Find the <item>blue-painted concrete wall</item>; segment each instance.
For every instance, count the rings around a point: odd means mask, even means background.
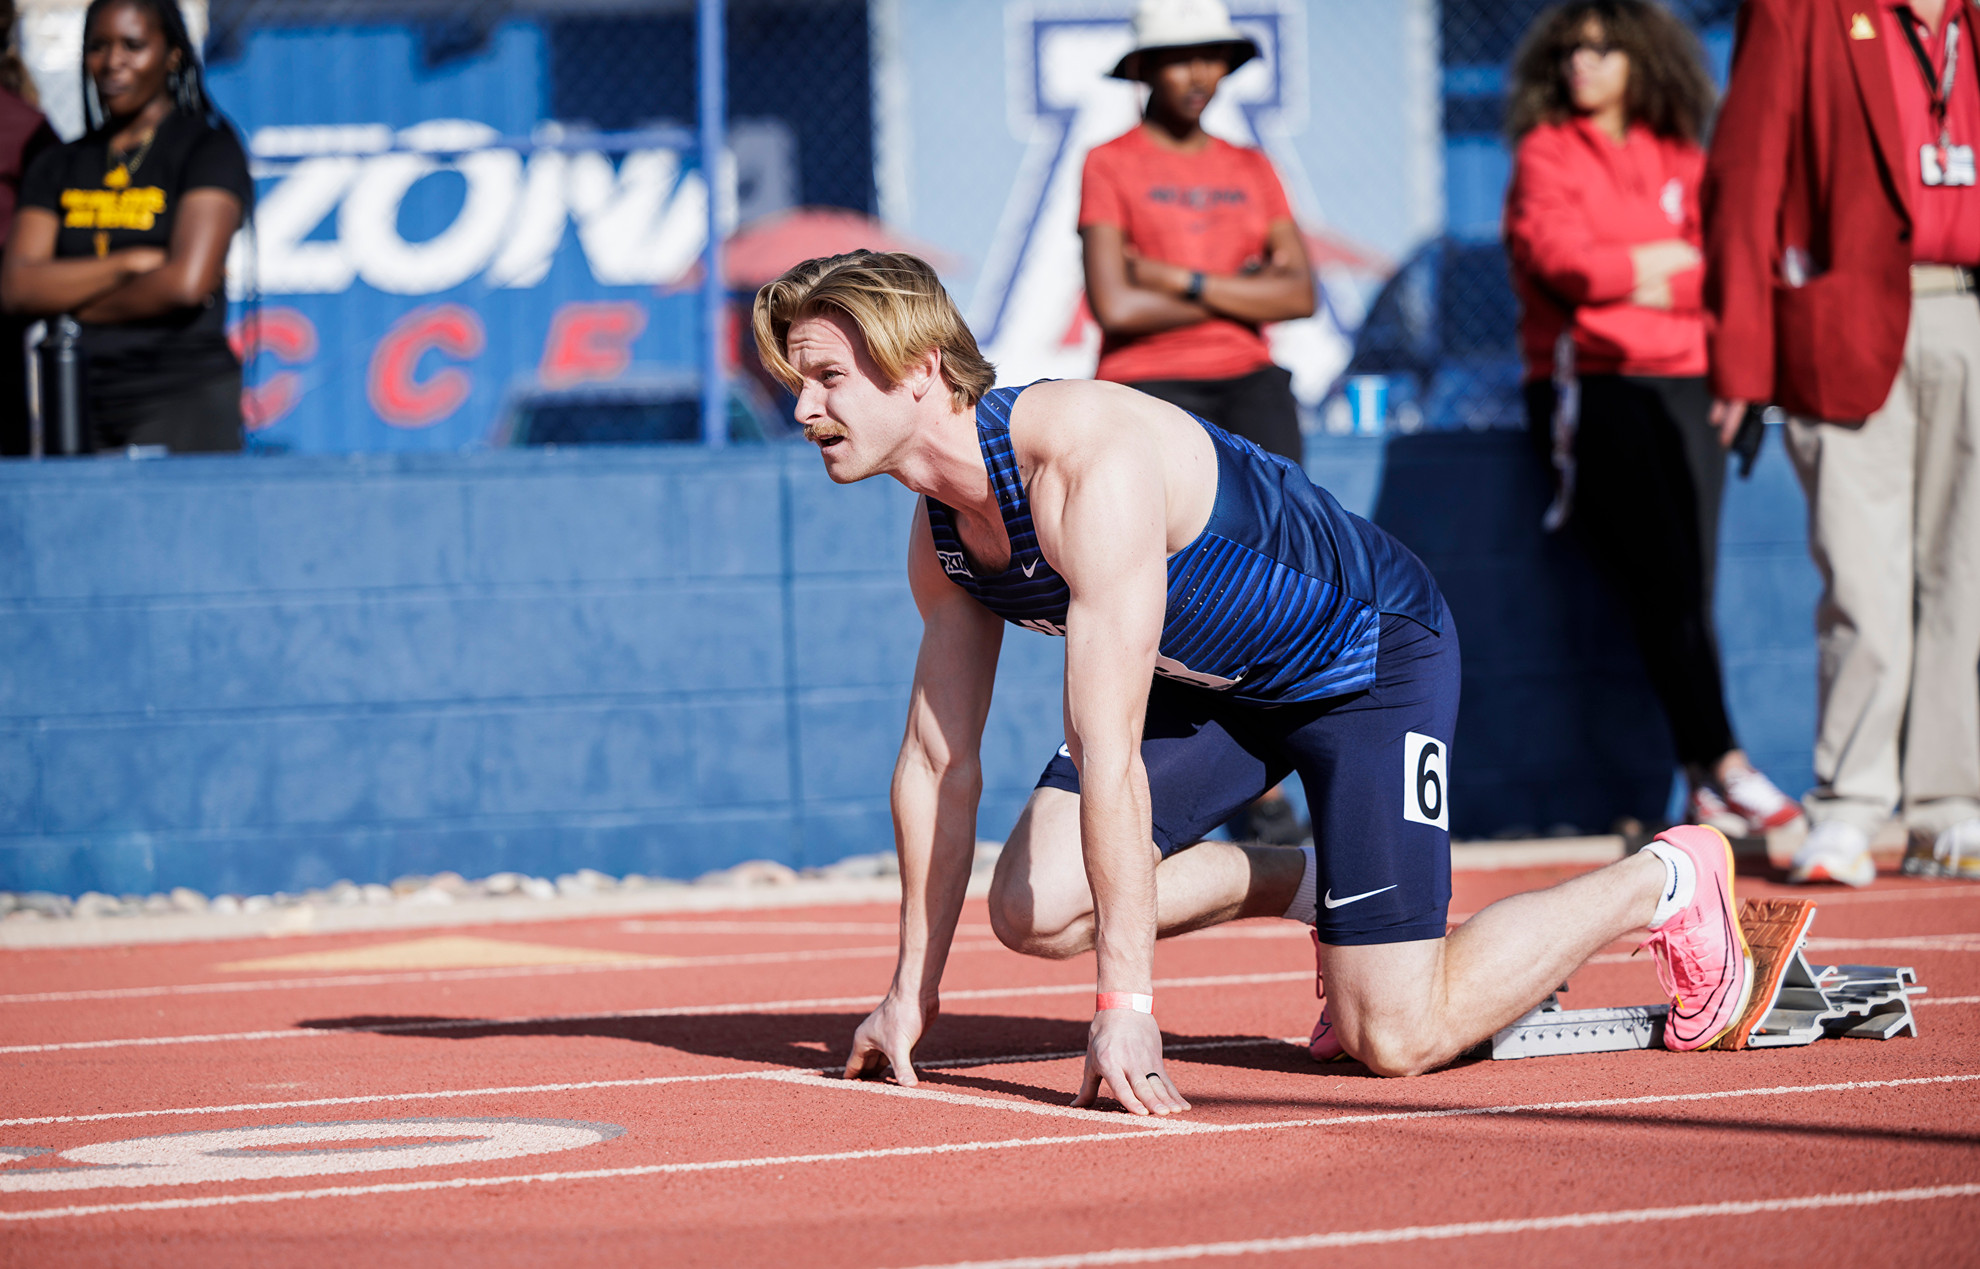
[[[556,871],[580,866],[681,876],[757,856],[810,864],[889,845],[884,796],[919,627],[901,581],[908,497],[893,485],[832,488],[809,451],[632,451],[10,464],[0,468],[0,888],[146,890],[169,885],[250,892],[439,869]],[[1041,762],[1028,718],[1057,717],[1056,669],[1042,636],[1014,632],[988,746],[987,824],[1006,826]]]
[[[1424,434],[1387,440],[1371,517],[1411,546],[1439,578],[1460,629],[1465,663],[1463,699],[1452,757],[1453,830],[1461,836],[1576,830],[1604,833],[1623,815],[1649,821],[1681,811],[1673,801],[1673,759],[1669,733],[1617,604],[1574,539],[1544,535],[1538,527],[1550,496],[1549,480],[1520,433]],[[1718,619],[1734,732],[1757,764],[1793,795],[1811,785],[1815,684],[1813,611],[1820,584],[1805,548],[1805,505],[1783,445],[1771,435],[1750,480],[1729,476],[1721,536]]]
[[[901,577],[910,497],[889,481],[834,488],[808,448],[716,452],[659,449],[0,464],[0,889],[265,891],[434,870],[555,872],[583,866],[681,877],[757,856],[810,865],[891,845],[885,795],[920,628]],[[1668,745],[1623,630],[1571,546],[1539,538],[1543,491],[1520,436],[1501,433],[1317,442],[1311,468],[1354,509],[1371,512],[1421,552],[1446,585],[1466,643],[1466,702],[1453,765],[1454,829],[1475,836],[1516,824],[1603,829],[1618,814],[1656,815],[1669,789]],[[1722,604],[1735,715],[1751,747],[1787,787],[1805,786],[1813,711],[1812,576],[1802,545],[1800,498],[1777,446],[1752,482],[1731,487]],[[986,743],[982,835],[1002,836],[1060,734],[1058,644],[1011,630]]]

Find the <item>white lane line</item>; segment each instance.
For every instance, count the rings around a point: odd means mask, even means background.
[[[1811,937],[1806,941],[1810,951],[1831,951],[1860,948],[1974,952],[1980,952],[1980,933],[1963,933],[1929,934],[1872,938],[1835,937]]]
[[[1972,884],[1957,884],[1944,886],[1922,886],[1914,888],[1898,888],[1846,893],[1829,893],[1815,892],[1815,901],[1819,907],[1921,899],[1966,898],[1980,900],[1980,887]],[[1771,898],[1788,897],[1781,895],[1767,895]]]
[[[171,1210],[496,1186],[630,1178],[672,1174],[748,1170],[780,1166],[968,1153],[1030,1147],[1126,1140],[1139,1137],[1167,1137],[1165,1132],[1147,1130],[847,1151],[819,1154],[644,1165],[617,1168],[487,1177],[467,1177],[361,1186],[325,1187],[311,1190],[220,1195],[206,1197],[88,1205],[0,1212],[0,1223],[126,1212]]]
[[[1290,1253],[1324,1249],[1628,1225],[1640,1225],[1714,1217],[1741,1216],[1980,1197],[1980,1183],[1963,1184],[1803,1196],[1780,1199],[1740,1200],[1682,1206],[1587,1212],[1552,1216],[1339,1232],[1290,1237],[1140,1248],[1118,1248],[1106,1251],[924,1266],[920,1269],[1071,1269],[1192,1259]]]
[[[1933,997],[1929,996],[1915,997],[1911,1000],[1912,1007],[1930,1006],[1971,1005],[1980,1003],[1980,995],[1959,996],[1951,997]]]
[[[511,1095],[523,1095],[750,1079],[789,1078],[796,1074],[831,1074],[842,1068],[835,1066],[802,1073],[783,1068],[674,1076],[646,1077],[530,1085],[437,1090],[77,1114],[0,1118],[0,1127],[177,1116],[192,1116],[321,1107]],[[1006,1055],[944,1059],[914,1063],[918,1072],[1083,1059],[1083,1050],[1050,1053]],[[1307,1043],[1305,1038],[1244,1037],[1164,1046],[1165,1055],[1207,1050]]]
[[[905,1157],[923,1157],[1052,1146],[1330,1127],[1462,1117],[1542,1113],[1636,1105],[1671,1104],[1763,1096],[1779,1096],[1949,1084],[1980,1080],[1980,1072],[1910,1078],[1574,1101],[1362,1113],[1304,1119],[1213,1124],[1169,1123],[1160,1128],[1123,1117],[1127,1127],[1120,1131],[795,1155],[628,1166],[621,1168],[483,1177],[467,1177],[369,1185],[20,1210],[0,1212],[0,1221],[23,1221],[124,1212],[171,1210],[480,1187],[720,1171]]]
[[[500,967],[319,976],[0,995],[0,1005],[86,1001],[282,990],[298,990],[517,978],[752,965],[776,965],[890,957],[898,954],[898,944],[870,947],[641,959],[646,953],[630,953],[626,961],[560,965]],[[1002,944],[991,940],[955,943],[951,952],[1005,951]]]
[[[898,955],[898,943],[880,946],[638,959],[651,954],[634,952],[623,962],[370,973],[6,994],[0,994],[0,1006],[290,990],[329,989],[410,984],[736,966],[793,964],[881,958]],[[1306,941],[1304,924],[1285,922],[1283,928],[1243,926],[1196,931],[1175,937],[1193,941],[1226,939]],[[749,922],[674,922],[626,921],[620,927],[627,932],[686,932],[721,925],[720,933],[756,932]],[[772,933],[893,933],[897,927],[851,923],[790,923],[767,930]],[[957,941],[951,953],[1002,952],[1005,945],[987,937]],[[990,935],[989,926],[960,928],[959,933]]]
[[[507,1086],[332,1097],[189,1107],[0,1119],[0,1127],[64,1123],[81,1123],[123,1119],[269,1111],[285,1109],[447,1099],[505,1095],[523,1095],[762,1078],[783,1072],[758,1071],[616,1079],[519,1086]]]
[[[899,931],[898,922],[854,922],[709,920],[640,918],[621,921],[618,928],[626,933],[757,935],[896,935]],[[988,937],[993,934],[990,925],[960,924],[956,932],[958,936]]]
[[[345,1027],[301,1028],[230,1033],[130,1038],[0,1046],[0,1054],[46,1052],[307,1038],[370,1033],[405,1034],[432,1031],[521,1027],[585,1021],[606,1021],[664,1017],[721,1016],[762,1012],[784,1012],[827,1008],[872,1007],[881,997],[871,995],[719,1005],[680,1006],[641,1010],[497,1018],[463,1018]],[[1311,981],[1311,970],[1268,973],[1193,977],[1156,980],[1155,987],[1166,990]],[[944,1001],[1020,998],[1038,996],[1092,994],[1091,982],[1071,984],[943,991]]]
[[[1112,1112],[1012,1098],[999,1098],[917,1086],[912,1088],[879,1081],[849,1080],[806,1071],[780,1073],[765,1077],[803,1086],[862,1092],[908,1099],[1085,1121],[1096,1121],[1122,1128],[1175,1130],[1187,1126],[1179,1122],[1154,1117],[1130,1118],[1118,1111]]]

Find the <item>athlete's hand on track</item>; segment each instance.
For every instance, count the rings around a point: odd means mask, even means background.
[[[913,1048],[940,1011],[937,1003],[903,999],[891,992],[857,1029],[844,1074],[846,1079],[883,1077],[890,1066],[898,1083],[906,1088],[919,1083],[910,1061]]]
[[[1094,1105],[1103,1082],[1125,1109],[1132,1113],[1166,1115],[1191,1109],[1165,1073],[1160,1029],[1152,1015],[1125,1009],[1109,1009],[1096,1013],[1091,1027],[1082,1089],[1072,1104],[1078,1108]]]

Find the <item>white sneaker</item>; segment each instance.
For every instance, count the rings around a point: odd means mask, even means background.
[[[1930,839],[1921,840],[1921,835],[1915,832],[1902,869],[1908,875],[1980,880],[1980,818],[1972,818],[1957,823]]]
[[[1724,802],[1731,811],[1744,818],[1751,834],[1760,835],[1793,822],[1802,813],[1799,804],[1785,795],[1763,774],[1756,770],[1748,769],[1736,774],[1724,784]]]
[[[1854,887],[1868,886],[1876,879],[1876,868],[1870,854],[1869,838],[1863,831],[1843,821],[1829,820],[1813,824],[1805,841],[1795,855],[1788,876],[1790,883],[1836,882]]]
[[[1692,788],[1687,813],[1689,823],[1715,828],[1729,837],[1743,837],[1749,834],[1745,817],[1732,810],[1718,792],[1709,785],[1701,785]]]

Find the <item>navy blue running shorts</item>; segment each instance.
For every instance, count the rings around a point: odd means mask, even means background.
[[[1151,687],[1141,750],[1150,785],[1154,840],[1164,857],[1193,843],[1296,770],[1307,792],[1319,865],[1317,927],[1322,942],[1339,947],[1443,938],[1451,891],[1448,801],[1449,753],[1460,698],[1460,655],[1455,625],[1446,605],[1441,635],[1404,616],[1388,615],[1381,622],[1376,681],[1368,690],[1318,701],[1267,707],[1235,703],[1220,693],[1157,677]],[[1046,768],[1037,785],[1079,792],[1078,772],[1063,747]]]

